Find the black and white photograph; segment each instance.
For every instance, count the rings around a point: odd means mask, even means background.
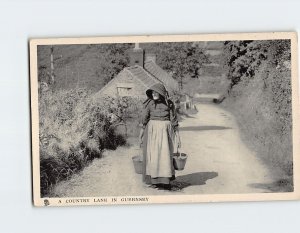
[[[297,34],[293,32],[279,33],[153,36],[35,39],[30,40],[31,108],[34,204],[38,206],[175,203],[223,201],[299,200],[299,164],[299,98],[297,78]]]

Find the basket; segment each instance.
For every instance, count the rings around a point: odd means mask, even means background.
[[[142,174],[143,170],[143,164],[142,166],[143,162],[141,156],[135,156],[133,157],[132,157],[134,168],[136,173],[138,174]]]
[[[187,155],[184,153],[176,152],[178,153],[173,153],[173,163],[175,170],[184,170],[185,165],[187,160]]]

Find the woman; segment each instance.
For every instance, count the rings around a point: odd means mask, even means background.
[[[178,122],[174,103],[168,99],[168,94],[163,84],[158,83],[150,87],[146,92],[148,99],[144,102],[145,106],[142,121],[142,127],[140,133],[140,142],[143,146],[143,181],[147,184],[151,185],[151,187],[161,189],[174,190],[174,187],[171,187],[170,181],[175,179],[175,169],[174,171],[172,156],[174,149],[180,147],[180,143],[178,131]]]

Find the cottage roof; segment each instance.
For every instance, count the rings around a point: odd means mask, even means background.
[[[160,83],[161,81],[149,73],[144,70],[141,66],[135,65],[136,66],[131,66],[124,69],[125,70],[131,73],[134,77],[138,79],[147,87],[149,87],[157,83]]]
[[[175,79],[174,79],[165,71],[154,62],[151,60],[144,62],[144,68],[151,74],[162,82],[166,87],[169,93],[174,91],[178,91],[179,88],[178,83]]]
[[[126,72],[130,74],[133,78],[137,79],[147,88],[157,83],[161,83],[161,81],[156,78],[152,75],[146,71],[140,66],[139,65],[135,65],[133,66],[127,67],[122,70],[118,75],[119,75],[123,72]],[[116,78],[114,78],[108,82],[97,94],[98,95],[102,95],[105,91],[108,88],[114,83],[116,82]],[[123,83],[117,83],[117,86],[120,86],[124,87],[128,86],[132,87],[132,83],[127,83],[121,82]]]

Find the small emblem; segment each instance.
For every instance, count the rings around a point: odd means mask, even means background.
[[[46,206],[50,205],[49,201],[50,200],[46,199],[44,201],[44,206]]]

